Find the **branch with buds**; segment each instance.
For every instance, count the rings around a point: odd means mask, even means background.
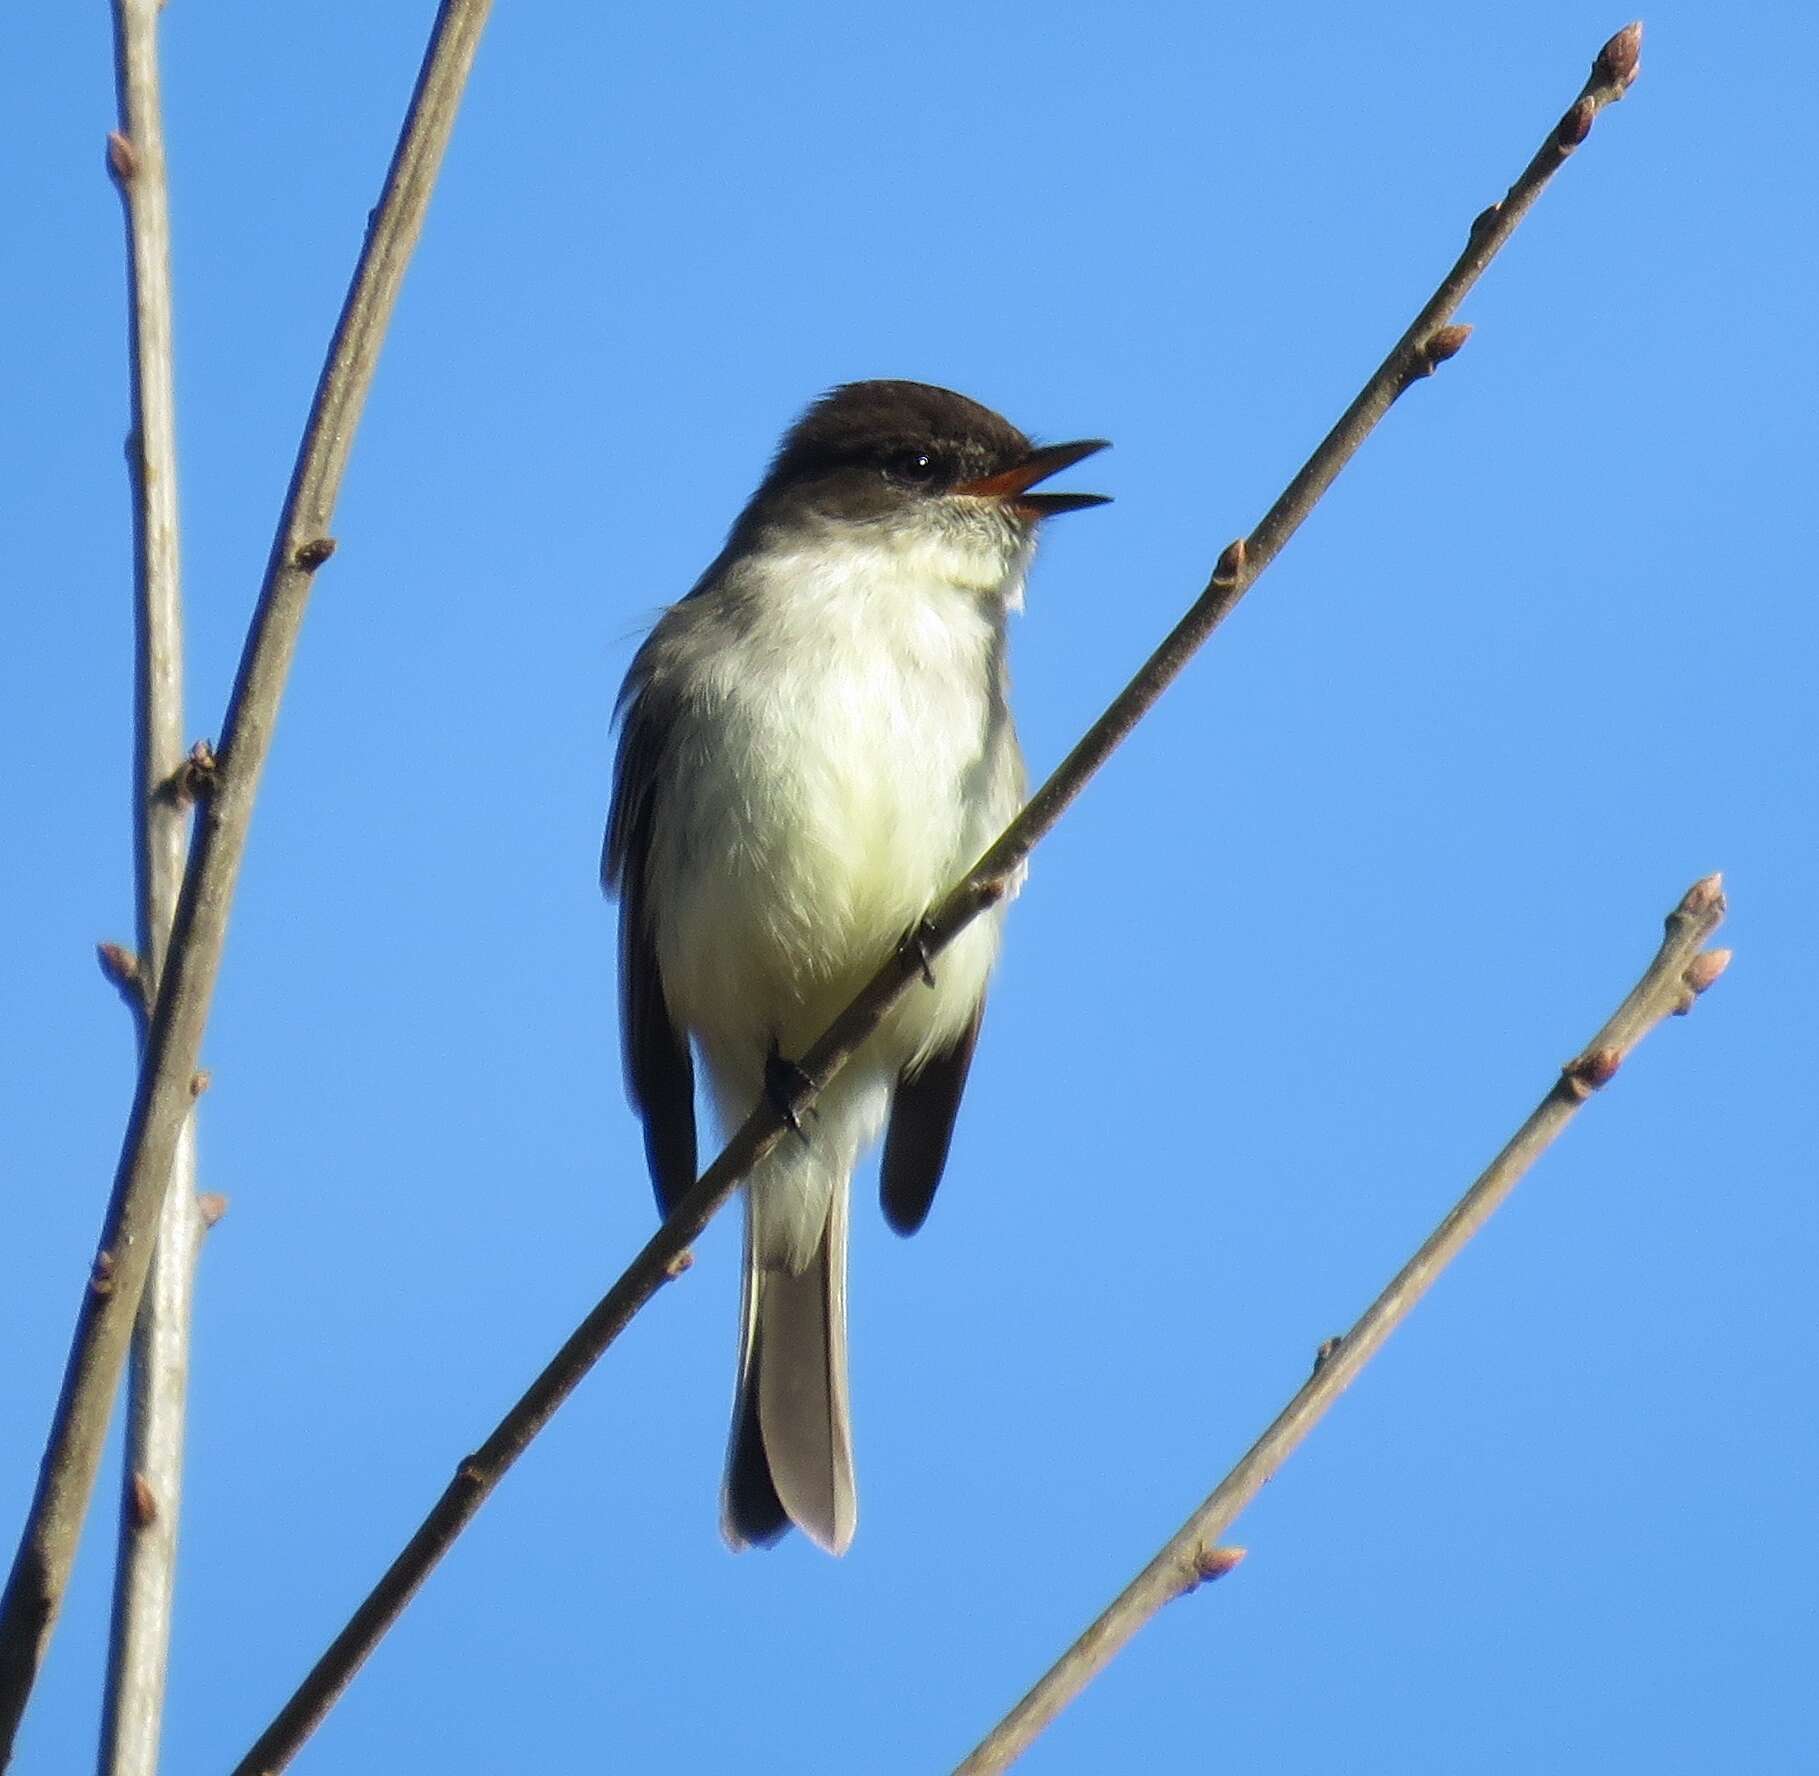
[[[0,1767],[7,1762],[68,1582],[165,1202],[199,1079],[198,1060],[257,791],[315,572],[331,555],[330,523],[377,359],[451,132],[491,0],[442,0],[400,138],[319,381],[225,720],[219,758],[196,759],[189,791],[205,788],[146,1034],[138,1083],[92,1274],[106,1284],[84,1289],[63,1385],[33,1500],[0,1607]],[[109,164],[130,194],[141,188],[151,147],[140,117],[128,113],[128,130],[109,139]]]
[[[1508,192],[1473,224],[1465,251],[1347,410],[1252,532],[1225,548],[1201,596],[998,840],[802,1058],[775,1100],[766,1098],[480,1447],[461,1461],[444,1493],[307,1677],[237,1768],[236,1776],[266,1776],[288,1763],[510,1467],[636,1314],[678,1273],[687,1250],[753,1167],[795,1123],[896,1002],[970,922],[1002,898],[1035,847],[1278,553],[1399,396],[1461,350],[1469,330],[1452,322],[1452,314],[1603,107],[1621,97],[1635,76],[1641,28],[1633,25],[1606,44],[1582,93]],[[1229,1565],[1229,1554],[1209,1555],[1201,1579]]]
[[[1327,1340],[1317,1353],[1313,1375],[1235,1467],[1143,1570],[958,1768],[955,1776],[989,1776],[1008,1767],[1165,1603],[1196,1587],[1211,1566],[1228,1572],[1240,1551],[1217,1548],[1217,1540],[1287,1459],[1586,1101],[1614,1077],[1637,1043],[1668,1015],[1684,1014],[1724,971],[1732,952],[1701,948],[1725,915],[1721,878],[1715,874],[1695,883],[1667,919],[1665,941],[1638,983],[1588,1045],[1562,1068],[1555,1084],[1499,1154],[1344,1338]]]

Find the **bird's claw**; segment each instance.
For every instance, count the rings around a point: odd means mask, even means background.
[[[925,917],[913,928],[904,941],[904,948],[917,963],[923,984],[932,989],[936,983],[932,967],[931,943],[935,933]]]
[[[812,1082],[797,1064],[781,1054],[778,1041],[774,1036],[765,1064],[764,1084],[766,1096],[789,1130],[806,1146],[809,1138],[791,1102],[796,1092]],[[812,1107],[807,1113],[812,1115]]]

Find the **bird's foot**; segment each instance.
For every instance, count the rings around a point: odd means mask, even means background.
[[[903,941],[902,948],[905,954],[917,963],[923,984],[932,989],[936,984],[932,966],[931,947],[934,935],[933,929],[926,917],[919,921]]]
[[[764,1085],[766,1096],[791,1132],[806,1146],[809,1138],[794,1108],[791,1100],[798,1090],[813,1083],[797,1064],[781,1054],[778,1039],[773,1036],[765,1064]],[[812,1116],[814,1112],[811,1106],[804,1114]]]

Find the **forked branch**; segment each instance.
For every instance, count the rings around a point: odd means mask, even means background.
[[[0,1767],[7,1762],[64,1594],[95,1477],[181,1133],[189,1117],[197,1063],[257,789],[314,574],[330,550],[329,525],[386,328],[424,216],[491,0],[443,0],[407,116],[319,382],[227,713],[219,758],[200,808],[169,951],[143,1052],[136,1093],[94,1264],[84,1292],[62,1389],[34,1496],[0,1608]],[[134,151],[114,145],[116,167]]]
[[[1217,1540],[1296,1448],[1594,1091],[1610,1081],[1636,1044],[1667,1015],[1686,1012],[1730,962],[1730,951],[1701,949],[1725,914],[1720,878],[1715,874],[1694,884],[1668,918],[1665,941],[1639,982],[1586,1048],[1564,1066],[1553,1086],[1515,1135],[1344,1338],[1322,1345],[1313,1375],[1218,1487],[1132,1582],[959,1767],[954,1776],[989,1776],[1008,1767],[1163,1605],[1193,1587],[1233,1551],[1218,1549]]]
[[[1356,399],[1251,534],[1226,548],[1205,590],[1167,638],[985,855],[934,909],[917,941],[889,960],[806,1055],[783,1101],[762,1103],[476,1452],[468,1457],[410,1540],[239,1766],[235,1776],[265,1776],[287,1764],[512,1464],[632,1318],[681,1267],[688,1248],[790,1121],[799,1118],[900,996],[973,919],[1001,898],[1030,852],[1268,565],[1399,395],[1460,349],[1467,331],[1449,324],[1453,313],[1552,175],[1585,136],[1598,109],[1621,96],[1635,74],[1641,28],[1633,25],[1606,45],[1583,92],[1507,195],[1474,223],[1466,250]]]

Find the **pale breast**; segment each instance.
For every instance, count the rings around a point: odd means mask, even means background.
[[[656,841],[672,855],[682,890],[658,915],[661,964],[673,1012],[696,1031],[746,1043],[777,1036],[787,1049],[810,1040],[1014,812],[1022,787],[1021,767],[1002,692],[1002,604],[952,584],[882,571],[874,560],[859,571],[796,576],[778,606],[707,662],[673,754],[675,822]],[[995,920],[945,960],[943,991],[914,1009],[915,1022],[959,1029],[983,985],[996,945]]]

